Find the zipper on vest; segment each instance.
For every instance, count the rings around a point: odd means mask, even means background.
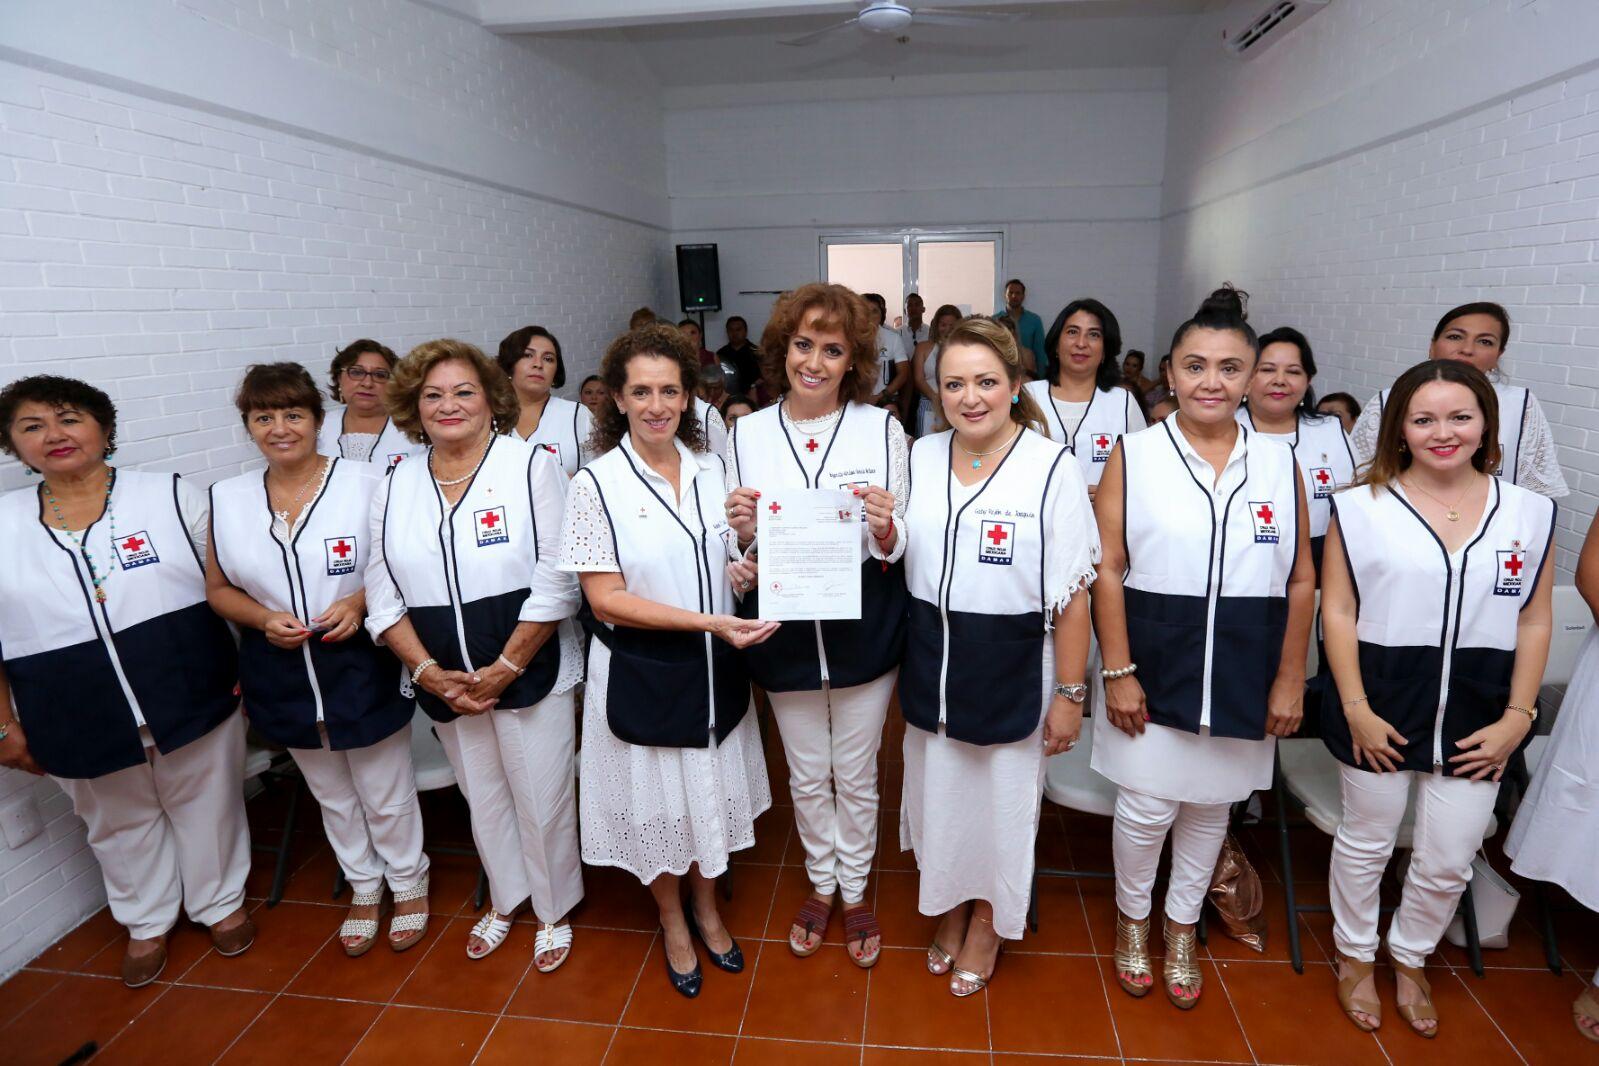
[[[1432,762],[1434,772],[1442,772],[1445,766],[1442,747],[1443,739],[1444,714],[1452,671],[1452,657],[1460,620],[1456,597],[1454,593],[1457,576],[1454,560],[1446,557],[1447,576],[1446,583],[1446,611],[1444,632],[1446,640],[1442,649],[1442,662],[1438,703],[1435,715],[1432,743]]]
[[[446,549],[443,559],[446,579],[446,594],[451,604],[464,671],[470,673],[476,669],[471,662],[466,636],[461,606],[456,594],[456,584],[458,580],[458,567],[455,562],[454,553],[453,521],[454,507],[444,511],[441,521],[441,546]]]
[[[321,638],[314,635],[301,643],[301,650],[306,669],[307,676],[313,696],[315,707],[315,720],[319,725],[325,722],[324,702],[315,670],[310,648],[311,640]],[[309,615],[309,603],[302,577],[299,581],[299,592],[300,602],[305,612]],[[296,570],[298,570],[298,559],[296,550]],[[307,618],[305,622],[309,625],[311,619]]]
[[[126,676],[119,654],[115,646],[108,615],[104,603],[90,606],[91,622],[107,652],[112,666],[139,727],[148,727],[137,699]]]

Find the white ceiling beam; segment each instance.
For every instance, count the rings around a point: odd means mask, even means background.
[[[545,33],[750,18],[822,15],[853,16],[861,5],[851,0],[479,0],[480,18],[485,27],[497,33]],[[946,8],[995,6],[996,0],[926,0],[919,5]],[[1057,3],[1061,0],[997,0],[1008,7]],[[904,0],[911,6],[918,6],[919,0]],[[1078,2],[1104,2],[1100,0],[1078,0]]]

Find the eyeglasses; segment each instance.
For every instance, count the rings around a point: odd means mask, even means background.
[[[368,369],[357,365],[345,368],[344,373],[353,381],[360,382],[369,378],[375,383],[382,384],[388,382],[392,376],[391,371],[384,369]]]

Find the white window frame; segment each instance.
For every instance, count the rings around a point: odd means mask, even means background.
[[[992,310],[974,309],[974,313],[991,313],[1004,305],[1003,293],[1005,280],[1009,277],[1006,256],[1008,231],[1005,227],[974,226],[970,227],[841,230],[822,234],[819,239],[818,258],[818,277],[828,280],[828,247],[835,245],[866,244],[901,244],[905,293],[921,292],[916,248],[921,244],[991,240],[995,245],[995,287]],[[889,308],[889,319],[904,310]]]

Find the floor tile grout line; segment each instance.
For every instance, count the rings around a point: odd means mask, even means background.
[[[611,1032],[611,1036],[601,1060],[602,1066],[608,1060],[627,1012],[636,993],[644,971],[648,964],[656,939],[661,938],[664,953],[665,949],[664,933],[658,932],[652,936],[640,962],[632,985]]]
[[[1095,970],[1099,978],[1102,996],[1111,1025],[1117,1053],[1116,1057],[1126,1063],[1125,1050],[1110,998],[1109,985],[1105,977],[1104,967],[1096,962]],[[1088,935],[1092,958],[1097,959],[1101,958],[1097,949],[1097,940],[1082,889],[1082,878],[1072,878],[1072,885],[1077,901],[1078,909]],[[1076,869],[1076,860],[1069,834],[1066,838],[1067,857]],[[1110,957],[1114,959],[1114,953]]]
[[[732,1056],[736,1060],[739,1045],[743,1038],[743,1031],[758,974],[759,964],[764,953],[766,942],[764,938],[758,938],[754,941],[757,945],[754,963],[749,968],[750,975],[749,984],[746,990],[744,1003],[734,1041]],[[776,898],[780,878],[774,877],[766,914],[761,926],[763,933],[768,926],[775,911]],[[795,831],[792,823],[789,828],[790,835]],[[788,837],[785,836],[784,846],[786,850]]]
[[[1249,1053],[1251,1061],[1258,1065],[1262,1062],[1254,1048],[1247,1029],[1242,1020],[1241,1014],[1232,996],[1221,965],[1211,956],[1211,967],[1221,988],[1222,995],[1233,1017]]]
[[[1461,984],[1477,1006],[1487,1016],[1491,1023],[1520,1061],[1526,1066],[1528,1061],[1510,1035],[1504,1031],[1496,1017],[1478,997],[1470,985],[1451,964],[1440,955],[1440,961],[1448,968],[1450,972]]]
[[[264,1015],[283,995],[285,990],[300,976],[332,938],[330,934],[317,943],[301,965],[267,1002],[250,1022],[241,1028],[232,1041],[221,1051],[213,1062],[219,1062]],[[251,914],[266,908],[264,901]]]

